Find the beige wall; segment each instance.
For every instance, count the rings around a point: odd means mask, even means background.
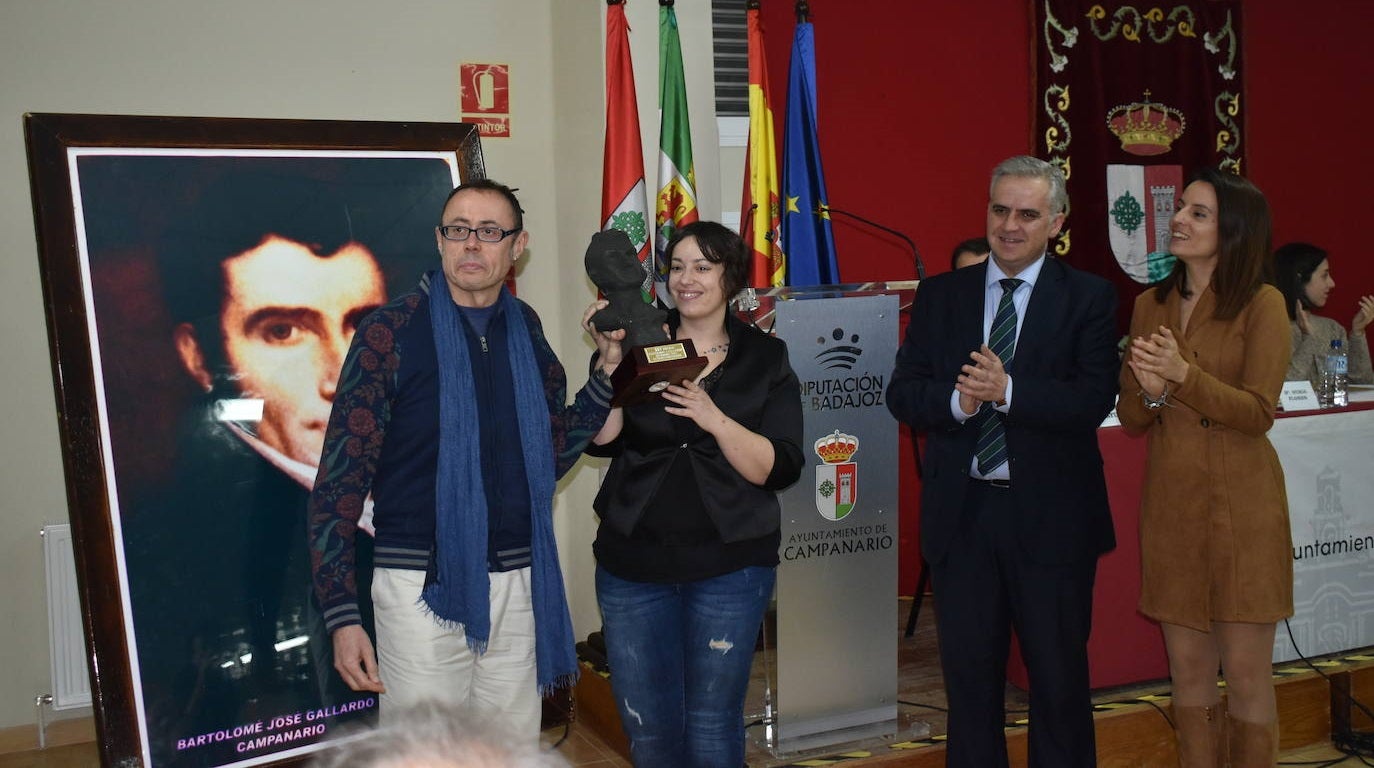
[[[21,124],[23,112],[46,112],[430,121],[456,120],[456,71],[459,61],[505,61],[511,68],[513,138],[483,144],[489,174],[520,188],[532,241],[519,292],[540,311],[574,386],[580,386],[589,349],[575,321],[593,294],[581,270],[582,249],[597,225],[603,117],[602,48],[605,3],[600,0],[406,0],[389,4],[359,0],[295,0],[245,0],[217,4],[154,0],[95,3],[0,0],[0,308],[4,440],[0,440],[0,511],[7,519],[0,531],[0,644],[7,664],[0,680],[0,728],[34,722],[33,697],[50,689],[39,528],[66,520],[64,487]],[[708,3],[684,2],[678,7],[685,48],[702,216],[720,216],[720,184],[710,92]],[[583,634],[599,626],[591,584],[596,467],[583,465],[564,481],[557,505],[557,523],[577,632]],[[650,186],[655,176],[657,3],[632,0],[630,16]]]

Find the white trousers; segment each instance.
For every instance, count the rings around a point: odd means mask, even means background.
[[[388,691],[379,697],[381,723],[392,723],[388,715],[427,699],[451,703],[481,716],[495,718],[512,734],[533,744],[539,740],[542,707],[537,685],[534,622],[530,584],[530,567],[510,571],[490,573],[491,630],[486,652],[478,657],[468,648],[464,632],[443,627],[426,609],[420,598],[425,576],[424,571],[384,568],[376,569],[372,589],[375,612],[379,674]]]

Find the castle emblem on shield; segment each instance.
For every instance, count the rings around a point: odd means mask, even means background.
[[[1109,242],[1121,268],[1137,283],[1148,284],[1161,280],[1172,271],[1175,259],[1170,252],[1170,227],[1177,200],[1183,189],[1182,165],[1175,164],[1130,165],[1125,164],[1108,164],[1106,181]],[[1106,115],[1106,128],[1118,137],[1123,151],[1141,157],[1153,157],[1169,154],[1174,142],[1185,133],[1186,121],[1182,111],[1150,100],[1150,91],[1146,89],[1144,101],[1116,107]]]
[[[1120,266],[1134,281],[1143,284],[1157,282],[1169,274],[1176,260],[1170,252],[1170,227],[1177,200],[1183,189],[1183,174],[1181,165],[1140,165],[1108,164],[1106,178],[1109,243]]]
[[[858,488],[857,464],[850,460],[858,449],[858,438],[836,431],[815,441],[813,449],[823,463],[816,467],[816,506],[820,514],[828,520],[837,521],[846,517],[854,508],[857,502]]]

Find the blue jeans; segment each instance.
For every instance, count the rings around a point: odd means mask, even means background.
[[[774,568],[749,567],[714,578],[693,582],[664,584],[624,581],[597,567],[596,585],[611,672],[612,688],[635,766],[643,768],[741,768],[744,763],[744,732],[743,707],[752,658],[763,615],[772,595],[775,578]]]

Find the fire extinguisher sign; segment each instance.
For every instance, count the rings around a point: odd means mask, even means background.
[[[510,137],[509,83],[509,65],[489,63],[460,63],[460,107],[463,121],[476,124],[482,137]]]

